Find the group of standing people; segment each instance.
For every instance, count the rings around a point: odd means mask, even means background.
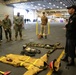
[[[9,19],[9,15],[5,15],[5,18],[1,21],[0,19],[0,43],[1,45],[2,37],[2,27],[4,30],[7,43],[8,41],[12,41],[12,34],[11,27],[13,26],[10,18]],[[14,22],[13,20],[15,32],[15,39],[16,41],[19,33],[20,39],[21,41],[22,39],[22,33],[23,21],[23,17],[21,17],[19,12],[18,11],[17,16],[14,17]]]

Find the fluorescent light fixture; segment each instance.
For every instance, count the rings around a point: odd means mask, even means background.
[[[67,7],[66,5],[65,7]]]
[[[50,2],[49,4],[51,4]]]
[[[62,8],[61,6],[60,8]]]
[[[46,7],[49,8],[51,7]]]
[[[52,5],[55,6],[55,5],[56,4]]]
[[[32,3],[31,6],[34,6]]]
[[[42,6],[45,7],[45,5]]]
[[[62,2],[59,3],[62,4]]]
[[[59,6],[56,7],[59,8]]]
[[[62,5],[65,6],[65,4]]]
[[[37,4],[40,6],[42,4]]]

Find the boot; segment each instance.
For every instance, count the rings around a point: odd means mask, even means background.
[[[41,35],[41,38],[43,38],[43,35]]]
[[[68,62],[68,56],[66,54],[65,57],[62,59],[61,60],[65,62]]]
[[[11,38],[10,41],[13,41]]]
[[[14,41],[11,39],[10,37],[10,41]]]
[[[75,57],[76,59],[76,55],[75,53]]]
[[[47,39],[47,36],[45,36],[45,39]]]
[[[22,36],[21,38],[20,36],[20,40],[23,40]]]
[[[6,42],[9,42],[9,39],[6,39]]]
[[[74,58],[71,58],[71,60],[69,60],[67,66],[75,66]]]
[[[0,46],[1,44],[1,39],[0,41]]]
[[[17,41],[17,38],[15,38],[15,41]]]

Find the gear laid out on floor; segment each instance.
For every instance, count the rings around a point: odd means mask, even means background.
[[[25,45],[23,45],[23,50],[21,52],[22,55],[35,56],[35,54],[40,54],[42,52],[39,50],[34,48],[28,47]]]
[[[9,54],[5,56],[1,56],[0,58],[0,62],[1,62],[5,63],[10,64],[17,67],[18,66],[22,66],[26,68],[28,70],[22,75],[34,75],[43,70],[48,67],[47,66],[47,65],[44,64],[47,63],[48,58],[47,55],[48,54],[46,54],[39,58],[38,59],[34,58],[33,58],[29,56],[24,55],[23,57],[23,55]]]
[[[64,49],[64,47],[60,46],[60,43],[57,43],[52,47],[51,48],[47,53],[48,55],[54,52],[55,50],[60,49]]]
[[[36,47],[43,48],[50,49],[54,47],[60,49],[64,49],[64,47],[60,46],[60,43],[56,42],[58,43],[52,44],[44,44],[31,42],[29,43],[24,44],[27,46]]]
[[[21,54],[25,55],[24,54],[31,56],[35,56],[36,53],[40,54],[42,52],[39,50],[35,49],[31,49],[30,46],[32,47],[36,47],[49,49],[49,51],[47,53],[49,57],[49,54],[53,53],[56,49],[64,49],[64,47],[60,46],[60,42],[59,44],[58,42],[52,45],[50,44],[43,44],[37,43],[39,44],[31,42],[29,43],[27,45],[27,42],[24,46],[23,44],[23,51],[21,51]]]

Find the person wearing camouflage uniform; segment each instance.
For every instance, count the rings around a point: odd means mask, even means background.
[[[41,13],[44,15],[41,17],[41,34],[43,39],[43,34],[45,34],[45,39],[47,39],[47,27],[48,19],[45,14],[45,12]]]
[[[11,28],[12,24],[10,18],[9,20],[9,15],[5,15],[5,18],[2,20],[2,24],[5,32],[5,36],[7,40],[7,42],[10,41],[12,41],[11,36],[12,38],[11,33]],[[9,36],[8,37],[8,35],[9,35]]]
[[[22,40],[22,31],[23,19],[20,15],[20,13],[17,13],[17,16],[14,17],[14,23],[15,27],[14,25],[15,33],[15,40],[17,40],[18,34],[19,32],[20,40]]]

